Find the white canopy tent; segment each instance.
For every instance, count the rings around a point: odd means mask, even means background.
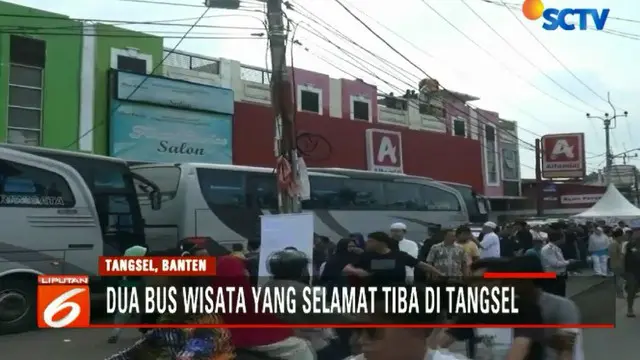
[[[572,218],[584,218],[597,219],[614,218],[620,220],[640,219],[640,209],[627,200],[617,189],[613,184],[609,184],[606,191],[597,203],[587,210],[581,213],[572,216]]]

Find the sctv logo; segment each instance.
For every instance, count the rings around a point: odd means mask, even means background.
[[[570,31],[575,30],[587,30],[590,24],[589,19],[592,19],[593,27],[597,30],[601,30],[604,28],[610,9],[585,9],[581,8],[577,9],[565,8],[566,9],[546,8],[541,0],[525,0],[522,6],[523,15],[530,20],[536,20],[543,16],[545,21],[542,26],[544,30],[552,31],[559,28]]]

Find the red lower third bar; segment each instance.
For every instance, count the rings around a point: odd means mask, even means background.
[[[91,324],[89,328],[212,328],[245,329],[249,328],[258,329],[289,328],[349,328],[353,329],[362,328],[553,328],[557,329],[576,328],[584,329],[599,328],[614,328],[615,324],[388,324],[383,324]]]
[[[486,279],[555,279],[558,275],[554,272],[501,272],[487,272],[482,275]]]

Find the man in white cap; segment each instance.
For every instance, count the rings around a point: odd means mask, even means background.
[[[500,257],[500,241],[499,237],[495,232],[496,227],[497,227],[495,223],[489,221],[483,224],[483,232],[484,235],[480,244],[481,249],[480,258],[487,258]]]
[[[404,252],[410,255],[415,258],[418,258],[419,248],[416,242],[405,238],[407,228],[405,224],[400,222],[396,222],[391,225],[390,230],[390,234],[392,238],[398,242],[399,250]],[[407,283],[413,283],[414,274],[414,270],[410,267],[406,267],[406,279]]]

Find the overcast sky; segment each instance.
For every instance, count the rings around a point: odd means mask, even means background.
[[[605,31],[546,31],[542,29],[542,20],[532,21],[525,19],[517,6],[512,11],[498,0],[493,4],[478,0],[341,0],[388,41],[446,88],[481,97],[474,105],[498,112],[503,119],[517,120],[521,141],[532,144],[537,135],[564,132],[582,132],[586,133],[587,162],[590,170],[603,166],[604,136],[601,120],[587,120],[585,113],[600,115],[611,110],[605,99],[609,90],[614,104],[620,111],[629,110],[629,117],[619,119],[611,137],[614,154],[640,146],[640,122],[640,71],[637,66],[640,55],[640,2],[630,0],[546,0],[545,7],[611,8]],[[423,73],[399,57],[352,18],[333,0],[294,0],[299,12],[287,11],[293,21],[304,20],[295,35],[309,50],[324,57],[331,65],[299,47],[294,52],[295,66],[339,77],[351,78],[355,76],[377,85],[381,91],[395,91],[417,85]],[[77,0],[11,0],[17,3],[79,18],[144,22],[199,17],[205,11],[198,0],[164,0],[176,5],[140,3],[121,0],[94,0],[81,2]],[[210,56],[235,59],[250,65],[265,67],[265,40],[186,39],[178,49]],[[207,26],[262,27],[258,0],[245,0],[242,11],[210,10],[190,36],[207,37],[219,35],[249,36],[259,30],[244,29],[234,30],[212,28]],[[127,25],[127,28],[175,37],[165,40],[165,47],[174,47],[184,27],[153,25]],[[334,56],[365,58],[392,75],[402,69],[404,74],[393,77],[380,71],[377,75],[392,86]],[[317,23],[316,16],[390,63],[385,64],[349,42],[340,39]],[[533,153],[523,144],[520,152],[523,177],[532,177]],[[343,49],[339,50],[316,35],[323,33]],[[497,31],[492,31],[482,19]],[[190,25],[194,21],[178,22]]]

